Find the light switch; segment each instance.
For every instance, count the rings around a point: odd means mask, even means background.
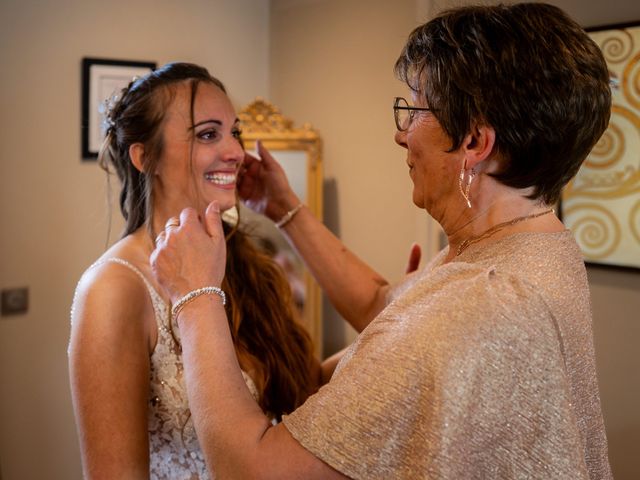
[[[21,288],[3,289],[1,292],[1,315],[4,316],[14,315],[27,313],[28,309],[28,287]]]

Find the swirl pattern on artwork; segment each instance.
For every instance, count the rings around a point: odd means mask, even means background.
[[[640,24],[608,29],[597,29],[589,34],[601,49],[606,60],[612,82],[612,105],[609,126],[592,150],[577,174],[563,190],[561,207],[563,222],[574,234],[587,260],[607,264],[640,267],[640,28]]]
[[[582,248],[584,254],[587,259],[596,260],[605,258],[615,251],[621,240],[621,228],[615,216],[607,209],[596,203],[578,203],[565,211],[565,215],[571,218],[571,229]]]
[[[638,52],[628,63],[625,67],[623,73],[622,91],[626,101],[632,106],[640,110],[640,52]]]
[[[607,129],[594,147],[584,163],[586,167],[594,169],[607,169],[618,163],[624,154],[625,150],[625,138],[624,133],[620,127],[611,121]]]
[[[625,30],[611,30],[608,36],[601,40],[599,45],[607,62],[610,63],[621,63],[627,60],[635,48],[633,38],[630,33]]]
[[[636,242],[640,245],[640,199],[631,207],[629,219],[630,225],[630,230]]]
[[[612,108],[612,115],[608,128],[587,158],[579,174],[568,184],[563,193],[563,199],[579,197],[609,199],[621,198],[635,194],[640,191],[640,159],[630,154],[630,145],[640,145],[640,116],[633,110],[622,105],[614,104]]]

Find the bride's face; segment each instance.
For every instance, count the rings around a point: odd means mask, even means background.
[[[172,211],[178,211],[186,206],[192,206],[202,212],[211,201],[217,200],[222,211],[230,208],[236,204],[236,187],[237,173],[244,158],[244,152],[239,139],[240,135],[239,122],[234,109],[226,94],[215,85],[202,82],[198,84],[193,105],[193,116],[191,112],[191,86],[181,83],[176,89],[174,98],[167,110],[162,126],[163,151],[156,174],[157,189],[156,200]]]

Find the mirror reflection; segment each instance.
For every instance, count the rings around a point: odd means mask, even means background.
[[[258,98],[239,112],[243,133],[242,137],[247,151],[251,152],[255,149],[257,140],[261,141],[283,167],[296,194],[318,218],[322,219],[322,192],[321,141],[317,132],[307,124],[299,128],[294,127],[293,121],[283,116],[275,106],[262,98]],[[249,209],[241,206],[240,215],[241,222],[253,233],[259,246],[272,255],[275,261],[282,267],[288,278],[301,319],[311,335],[318,356],[322,351],[321,294],[319,287],[295,251],[289,244],[280,231],[269,219],[256,214]]]

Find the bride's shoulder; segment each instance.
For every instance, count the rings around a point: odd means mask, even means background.
[[[145,283],[146,274],[150,270],[148,259],[133,242],[128,242],[126,237],[110,248],[99,258],[85,270],[78,282],[74,296],[72,312],[77,314],[79,309],[83,312],[90,312],[92,317],[95,312],[114,312],[117,316],[129,312],[138,313],[147,308],[147,287]]]

